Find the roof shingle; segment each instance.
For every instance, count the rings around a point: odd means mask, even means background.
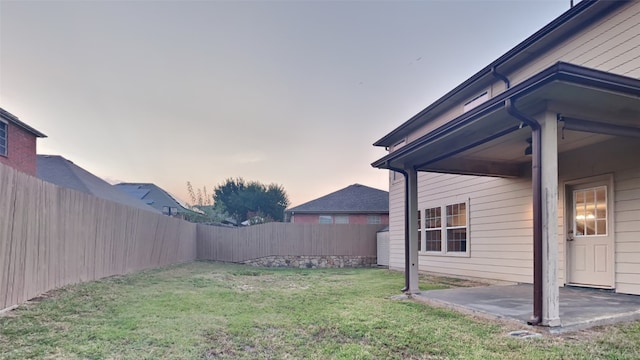
[[[94,175],[61,156],[53,155],[37,155],[37,177],[45,181],[50,182],[59,186],[68,188],[87,193],[106,200],[112,201],[133,207],[156,213],[159,213],[159,211],[132,197],[100,178]]]
[[[389,192],[358,184],[354,184],[319,198],[286,210],[289,213],[384,213],[388,213],[389,209]]]

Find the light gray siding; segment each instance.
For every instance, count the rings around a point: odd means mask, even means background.
[[[424,173],[419,176],[419,204],[421,210],[431,207],[451,204],[468,201],[469,207],[469,256],[446,255],[421,253],[419,261],[420,270],[463,276],[468,276],[518,282],[531,282],[532,244],[531,182],[528,178],[516,179],[508,179],[442,174]]]
[[[606,174],[612,174],[614,182],[614,218],[616,291],[623,293],[640,294],[640,163],[633,154],[640,154],[640,142],[634,139],[624,139],[618,138],[560,155],[559,159],[561,184],[568,180],[586,178]],[[561,284],[564,283],[565,269],[565,254],[566,245],[565,240],[564,219],[560,219],[559,240],[559,269]],[[564,190],[561,185],[560,200],[563,209]]]
[[[404,270],[404,212],[405,200],[404,196],[405,186],[404,180],[402,175],[398,173],[395,177],[399,180],[393,180],[393,173],[390,179],[390,187],[389,194],[390,198],[389,205],[390,218],[389,233],[389,269]]]
[[[420,270],[460,276],[468,276],[527,283],[532,282],[532,228],[531,183],[529,178],[508,179],[428,173],[419,173],[419,209],[467,201],[469,201],[469,256],[450,256],[421,253],[419,260]],[[627,155],[640,153],[640,144],[637,140],[614,139],[559,155],[560,173],[558,246],[559,284],[565,284],[565,274],[564,185],[565,181],[588,178],[610,173],[614,180],[614,219],[616,278],[616,291],[624,293],[640,294],[640,164],[635,158]],[[390,267],[402,271],[404,264],[404,197],[404,182],[391,183],[390,201],[391,207],[391,256]]]
[[[469,256],[446,256],[421,253],[419,257],[420,270],[463,276],[470,276],[518,282],[532,282],[532,201],[530,174],[518,179],[507,179],[426,173],[419,173],[418,204],[420,209],[466,201],[469,205]],[[640,163],[637,159],[640,149],[638,140],[627,140],[618,138],[559,155],[558,264],[559,284],[564,284],[566,277],[566,261],[564,183],[572,180],[608,174],[613,177],[614,191],[615,285],[618,292],[640,294]],[[544,53],[530,58],[519,70],[508,74],[513,86],[555,63],[562,61],[636,78],[640,78],[640,1],[634,1],[626,4]],[[390,268],[404,269],[404,181],[390,182]],[[446,123],[463,113],[463,102],[450,107],[407,137],[410,142]],[[504,90],[504,85],[499,81],[487,86],[492,98]]]
[[[611,13],[593,24],[587,29],[569,38],[541,56],[534,58],[531,64],[510,75],[513,83],[518,83],[558,61],[562,61],[631,77],[640,77],[640,2],[633,1]]]

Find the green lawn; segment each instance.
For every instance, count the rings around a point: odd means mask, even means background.
[[[478,319],[419,303],[389,299],[403,286],[403,274],[381,269],[304,269],[263,269],[208,262],[196,262],[68,287],[51,293],[0,317],[0,359],[48,358],[57,359],[436,359],[444,358],[501,359],[525,358],[536,359],[560,358],[565,359],[601,358],[606,359],[640,359],[640,323],[614,326],[560,336],[547,335],[541,339],[525,340],[510,338],[506,334],[518,326]],[[424,277],[421,285],[422,289],[455,286],[455,280]]]

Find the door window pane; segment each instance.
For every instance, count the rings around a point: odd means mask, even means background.
[[[575,216],[574,223],[574,231],[576,236],[586,236],[607,235],[607,190],[606,185],[594,188],[577,190],[573,192],[574,196],[574,212]]]

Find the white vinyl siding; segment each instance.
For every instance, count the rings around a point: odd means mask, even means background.
[[[420,209],[430,208],[429,204],[454,204],[468,201],[469,213],[468,224],[469,238],[474,240],[468,243],[469,257],[430,255],[424,252],[419,255],[419,270],[453,275],[477,277],[518,282],[531,282],[532,246],[531,183],[528,177],[520,179],[508,179],[429,173],[418,173],[418,205]],[[404,183],[390,185],[390,268],[401,270],[404,268]]]
[[[390,198],[389,203],[389,268],[392,269],[400,270],[404,269],[404,210],[405,204],[404,187],[404,177],[400,176],[400,181],[391,182],[389,188],[389,194]]]
[[[463,201],[469,197],[469,257],[448,257],[419,254],[419,270],[452,275],[467,276],[509,281],[530,283],[532,279],[532,200],[530,174],[518,179],[507,179],[428,173],[419,173],[418,204],[421,209],[429,208],[428,204]],[[640,153],[640,141],[618,138],[559,155],[560,177],[558,219],[558,272],[559,284],[565,284],[565,272],[564,190],[563,181],[591,177],[604,174],[614,174],[614,223],[610,229],[615,234],[616,292],[640,294],[640,165],[632,154]],[[391,268],[402,270],[404,266],[404,184],[397,184],[390,187],[390,202]],[[590,166],[584,166],[584,159],[589,159]]]
[[[640,142],[635,139],[617,138],[581,149],[559,155],[560,181],[584,178],[606,174],[612,174],[613,178],[614,201],[613,212],[614,223],[610,224],[609,231],[613,231],[615,238],[615,266],[616,292],[640,295],[640,165],[632,154],[640,153]],[[565,240],[564,219],[559,219],[559,276],[563,285],[565,277]],[[559,215],[563,213],[564,188],[561,186]],[[589,158],[593,166],[587,167],[581,166],[581,159]]]
[[[528,178],[518,179],[508,179],[429,173],[421,173],[419,177],[419,207],[429,208],[428,204],[436,203],[448,205],[467,202],[469,216],[467,220],[468,238],[474,240],[467,243],[469,257],[441,256],[441,254],[421,253],[419,260],[419,270],[455,275],[477,277],[518,282],[531,282],[532,248],[531,183]]]
[[[620,7],[578,34],[570,37],[543,55],[533,60],[529,65],[510,75],[513,84],[520,82],[556,62],[562,61],[631,77],[640,77],[640,2],[634,1]]]

